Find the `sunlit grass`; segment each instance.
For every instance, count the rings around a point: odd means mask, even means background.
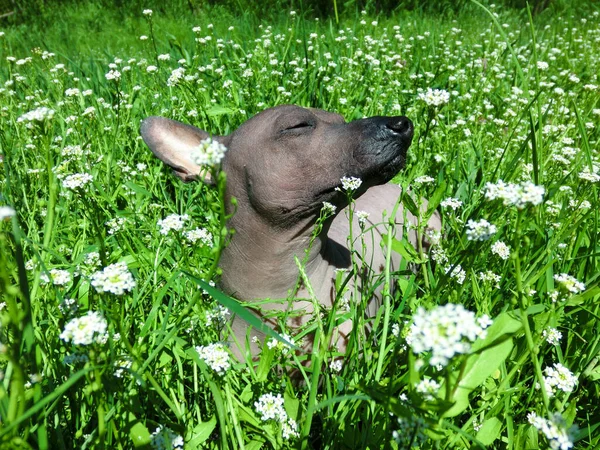
[[[600,377],[598,203],[599,42],[598,11],[559,16],[551,11],[530,20],[522,11],[474,8],[456,21],[409,15],[377,17],[364,13],[339,24],[287,12],[271,24],[232,17],[178,21],[142,12],[123,26],[112,22],[66,44],[59,37],[69,30],[67,21],[57,23],[45,35],[8,28],[0,38],[0,115],[2,122],[0,137],[0,257],[1,327],[0,443],[25,448],[159,448],[160,438],[174,448],[297,448],[552,448],[598,448]],[[403,255],[406,271],[394,276],[394,296],[373,321],[371,335],[356,327],[363,346],[352,348],[344,359],[322,347],[310,368],[281,343],[264,347],[257,367],[236,362],[219,343],[228,341],[226,299],[206,283],[219,280],[214,260],[225,240],[220,192],[201,183],[181,184],[154,159],[138,134],[141,119],[159,114],[224,135],[262,109],[286,102],[338,111],[349,120],[372,115],[408,115],[416,127],[406,169],[394,180],[405,188],[402,205],[417,214],[422,197],[441,212],[443,233],[429,236],[430,247],[414,249],[407,241],[393,241],[392,249]],[[562,444],[543,435],[551,426],[565,435]],[[118,39],[108,44],[102,37],[111,26]],[[336,311],[326,311],[316,324],[327,324]],[[463,351],[445,352],[452,344]]]

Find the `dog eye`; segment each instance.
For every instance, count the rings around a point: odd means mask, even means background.
[[[307,121],[303,121],[287,127],[284,130],[284,131],[301,130],[305,128],[313,128],[314,126],[313,124]]]

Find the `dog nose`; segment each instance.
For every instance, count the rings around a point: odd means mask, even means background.
[[[390,119],[386,125],[387,128],[399,134],[412,134],[413,130],[413,125],[410,119],[406,117],[402,116],[398,116],[390,118]]]

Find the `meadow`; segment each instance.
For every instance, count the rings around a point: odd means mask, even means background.
[[[438,14],[408,10],[379,15],[375,9],[322,18],[300,9],[239,14],[210,5],[194,14],[145,9],[123,17],[83,1],[55,12],[52,21],[5,26],[0,36],[0,448],[30,449],[344,448],[437,449],[596,449],[600,447],[600,250],[599,239],[600,10],[597,3],[559,2],[532,17],[527,10],[471,1],[461,11]],[[403,255],[402,271],[385,274],[384,286],[396,286],[374,319],[360,315],[367,292],[350,292],[339,309],[319,311],[307,331],[317,334],[312,355],[296,353],[278,336],[268,338],[257,361],[238,362],[227,350],[229,317],[242,308],[218,290],[218,257],[229,236],[223,213],[223,175],[217,187],[179,181],[152,155],[138,134],[141,119],[158,114],[224,135],[264,108],[289,103],[339,112],[348,120],[377,115],[407,115],[416,125],[406,167],[393,181],[404,188],[398,204],[427,218],[437,208],[443,223],[441,233],[427,236],[430,248],[414,248],[390,226],[386,249]],[[353,344],[343,356],[324,345],[334,319],[343,313],[354,320]],[[295,345],[303,338],[283,329]],[[422,198],[429,201],[427,212],[418,209]],[[360,274],[357,264],[346,276]]]

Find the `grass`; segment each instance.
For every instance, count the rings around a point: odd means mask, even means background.
[[[1,68],[0,205],[15,208],[0,210],[0,264],[1,322],[0,443],[6,448],[180,448],[179,435],[187,448],[542,448],[598,448],[600,355],[599,329],[598,162],[598,10],[592,5],[566,12],[550,9],[532,19],[525,11],[473,4],[455,19],[399,12],[387,18],[363,13],[336,22],[289,14],[238,17],[215,7],[196,17],[98,15],[93,3],[66,7],[49,27],[10,27],[0,39]],[[139,137],[139,122],[148,115],[163,115],[224,135],[261,110],[284,102],[338,111],[349,120],[365,116],[406,114],[415,122],[415,137],[405,169],[395,180],[406,188],[402,206],[416,211],[421,197],[439,209],[443,223],[441,240],[429,249],[415,249],[403,240],[390,240],[386,250],[398,251],[416,270],[388,275],[397,286],[366,337],[363,327],[355,326],[354,337],[363,344],[346,354],[341,367],[330,364],[335,354],[320,347],[307,368],[282,345],[264,349],[257,366],[229,361],[232,367],[219,373],[196,349],[228,338],[222,307],[229,299],[206,283],[218,279],[215,261],[226,240],[220,190],[176,181],[153,157]],[[420,353],[416,323],[437,314],[439,328],[456,329],[442,305],[459,304],[476,315],[460,314],[459,330],[466,331],[474,317],[489,315],[494,324],[462,354],[430,364],[442,344]],[[485,196],[499,180],[519,186],[529,182],[544,188],[543,202],[519,208]],[[73,343],[64,330],[90,311],[99,311],[105,322],[87,345]],[[126,263],[122,293],[105,292],[96,273],[117,262]],[[161,233],[158,222],[173,214],[184,215],[183,228]],[[467,223],[484,219],[496,227],[486,240]],[[451,94],[436,107],[424,100],[429,87]],[[46,120],[29,122],[25,114],[44,106],[54,111]],[[190,242],[183,232],[201,228],[205,241]],[[69,189],[72,174],[90,174],[91,179]],[[186,78],[167,84],[175,68],[184,66]],[[263,420],[260,401],[271,402],[272,419]],[[565,442],[549,437],[550,418]],[[302,384],[289,378],[292,371],[305,371]],[[558,363],[566,368],[559,379],[551,374]],[[338,312],[324,310],[325,327]],[[120,78],[106,79],[110,70],[119,70]],[[510,248],[505,260],[498,241]]]

